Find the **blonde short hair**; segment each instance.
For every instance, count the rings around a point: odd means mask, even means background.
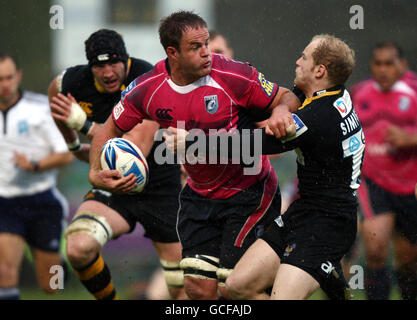
[[[316,65],[322,64],[326,67],[328,74],[328,78],[331,83],[335,85],[343,85],[347,80],[353,71],[355,64],[355,52],[342,40],[334,36],[327,34],[320,34],[312,37],[312,42],[316,40],[320,41],[312,54],[312,56]]]

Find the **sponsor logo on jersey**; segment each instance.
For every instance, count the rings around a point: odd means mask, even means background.
[[[136,79],[134,80],[122,91],[121,95],[121,99],[124,99],[125,95],[129,93],[136,85]]]
[[[296,128],[296,134],[293,136],[283,139],[282,140],[284,143],[292,140],[298,137],[308,130],[308,128],[304,123],[299,117],[298,115],[294,114],[292,114],[293,118]]]
[[[121,102],[119,102],[113,109],[113,115],[116,121],[117,119],[118,121],[118,119],[123,112],[124,112],[124,108]]]
[[[272,97],[271,96],[274,90],[274,83],[271,82],[265,79],[265,76],[261,73],[259,73],[258,76],[258,80],[260,83],[261,87],[268,97]]]
[[[214,114],[218,109],[218,99],[217,95],[211,95],[209,96],[205,96],[204,98],[206,111],[211,114]]]
[[[338,111],[343,118],[347,116],[349,114],[352,109],[352,101],[351,101],[349,93],[345,89],[343,96],[336,100],[333,104],[333,105]]]
[[[78,103],[86,114],[88,115],[86,116],[91,116],[92,114],[92,107],[93,107],[92,103],[88,102],[80,101]]]
[[[365,146],[365,142],[363,132],[364,131],[360,130],[358,132],[342,141],[342,145],[344,154],[344,158],[351,156],[358,153],[362,152]]]
[[[158,108],[155,113],[155,114],[158,119],[165,120],[171,120],[174,118],[169,114],[174,110],[167,108]]]
[[[349,139],[349,151],[352,153],[357,150],[358,150],[361,144],[357,137],[355,136],[354,136]]]

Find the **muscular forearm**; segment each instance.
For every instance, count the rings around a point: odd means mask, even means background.
[[[280,88],[269,109],[267,110],[271,111],[276,108],[284,108],[290,112],[294,112],[297,111],[300,105],[300,101],[294,93],[286,88],[280,87]]]
[[[87,162],[88,164],[89,160],[90,144],[81,144],[81,149],[78,151],[73,153],[76,158],[81,161],[86,162]]]

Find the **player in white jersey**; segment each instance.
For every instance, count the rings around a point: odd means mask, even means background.
[[[0,54],[0,201],[0,299],[19,299],[18,283],[20,266],[23,256],[26,243],[30,246],[33,255],[39,285],[45,292],[52,293],[56,290],[50,286],[50,277],[54,275],[49,273],[51,266],[61,264],[60,247],[61,233],[63,229],[67,215],[68,207],[66,201],[56,188],[57,168],[73,161],[73,155],[68,152],[66,144],[55,125],[51,116],[47,97],[43,95],[21,91],[19,87],[22,76],[14,58],[5,54]]]

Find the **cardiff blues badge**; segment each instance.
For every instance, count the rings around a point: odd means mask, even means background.
[[[209,96],[205,96],[204,98],[206,111],[211,114],[214,114],[218,109],[218,100],[217,95],[211,95]]]
[[[398,106],[401,111],[403,111],[403,112],[408,110],[410,106],[410,102],[411,102],[409,97],[405,96],[402,96],[400,99],[399,104]]]

